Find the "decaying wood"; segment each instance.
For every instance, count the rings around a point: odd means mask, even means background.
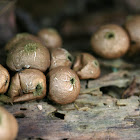
[[[81,80],[81,90],[80,94],[75,102],[67,105],[59,105],[53,104],[49,102],[45,99],[38,102],[37,101],[27,102],[21,104],[17,103],[13,105],[9,104],[4,106],[17,118],[19,125],[19,131],[18,135],[17,140],[27,139],[31,139],[60,140],[64,139],[93,140],[100,139],[102,140],[107,139],[115,140],[113,139],[122,140],[126,140],[130,139],[137,140],[140,138],[140,96],[132,96],[126,99],[120,99],[120,95],[129,87],[133,87],[133,83],[137,84],[136,85],[133,90],[133,93],[137,93],[139,95],[140,91],[140,70],[130,71],[125,70],[121,70],[121,71],[109,73],[106,75],[102,76],[98,79],[94,80]],[[0,99],[1,102],[11,102],[7,96],[1,96]],[[101,90],[102,87],[108,87],[109,89],[108,94],[104,94]],[[135,75],[135,80],[133,79]]]
[[[19,131],[18,138],[16,138],[20,140],[25,139],[42,139],[50,140],[52,139],[57,140],[68,139],[91,140],[102,139],[100,140],[108,139],[127,140],[129,139],[138,140],[140,136],[140,98],[137,96],[132,96],[126,99],[120,99],[114,98],[108,95],[104,95],[100,90],[100,87],[107,86],[126,87],[132,82],[132,78],[134,75],[134,71],[133,73],[126,71],[119,71],[121,72],[112,73],[105,76],[97,80],[81,81],[81,93],[75,102],[67,105],[58,105],[50,103],[45,100],[39,102],[33,101],[35,102],[27,102],[23,104],[5,105],[6,108],[17,117],[19,124]],[[138,83],[140,77],[136,76],[136,82]],[[93,90],[88,91],[86,95],[86,90],[91,89]],[[139,74],[139,70],[135,74]]]
[[[128,139],[138,140],[140,137],[140,96],[132,96],[126,99],[120,99],[120,97],[128,87],[133,87],[134,76],[136,77],[134,82],[136,85],[133,90],[133,93],[140,95],[140,70],[134,70],[130,71],[126,70],[122,70],[106,74],[98,79],[94,80],[81,80],[81,89],[80,94],[75,102],[67,105],[59,105],[53,104],[45,99],[40,101],[28,102],[21,104],[17,103],[13,105],[9,104],[4,106],[17,118],[19,125],[19,131],[18,135],[17,140],[28,139],[62,140],[63,139],[94,140],[98,139],[105,140],[103,139],[120,140],[130,140]],[[12,101],[6,96],[0,96],[0,102],[9,103]],[[104,94],[101,90],[102,87],[106,87],[109,89],[107,94]]]
[[[19,131],[18,135],[17,140],[35,139],[56,140],[106,140],[139,140],[140,136],[140,74],[140,70],[135,70],[133,65],[120,60],[116,61],[110,61],[101,59],[100,62],[101,66],[111,68],[116,68],[120,71],[105,74],[98,79],[94,80],[81,80],[81,89],[80,94],[75,102],[67,105],[57,105],[47,101],[46,99],[39,101],[26,102],[21,104],[17,103],[12,106],[11,101],[7,96],[0,96],[0,103],[10,103],[8,104],[2,104],[6,108],[17,118],[19,125]],[[133,89],[133,93],[138,96],[132,96],[126,99],[120,99],[121,96],[127,88],[133,86],[133,79],[134,75],[136,77],[135,82],[136,85]],[[104,87],[109,89],[106,94],[100,89]],[[1,64],[5,64],[5,55],[0,60]],[[1,50],[2,57],[4,53]],[[104,73],[103,68],[101,73]]]
[[[29,102],[22,104],[16,104],[12,106],[6,105],[5,107],[12,113],[16,116],[19,123],[19,131],[18,138],[19,140],[27,138],[36,139],[38,138],[50,140],[53,139],[59,140],[64,139],[72,139],[87,140],[100,138],[101,139],[131,139],[138,140],[140,136],[140,114],[139,101],[139,97],[133,96],[127,99],[119,99],[113,98],[107,95],[101,96],[95,96],[87,94],[79,96],[75,102],[71,104],[60,106],[48,104],[48,103],[44,101],[36,102]],[[42,105],[42,110],[38,109],[38,105]],[[22,114],[22,117],[19,117],[19,114]],[[17,116],[18,113],[18,118]]]
[[[88,83],[88,88],[86,89],[81,89],[83,90],[79,93],[83,94],[86,93],[90,93],[92,91],[97,90],[102,87],[112,86],[116,86],[120,88],[125,87],[126,87],[131,80],[131,77],[128,77],[129,73],[128,71],[121,71],[119,72],[114,72],[106,75],[96,80],[89,80]]]
[[[131,69],[135,67],[135,65],[133,64],[131,64],[119,58],[120,59],[110,60],[106,60],[102,61],[102,59],[99,59],[100,66],[101,65],[105,67],[112,67],[110,68],[114,67],[112,68],[123,69]]]
[[[134,94],[134,90],[136,86],[136,78],[135,76],[132,82],[128,88],[126,89],[122,95],[122,98],[126,98],[133,95]]]

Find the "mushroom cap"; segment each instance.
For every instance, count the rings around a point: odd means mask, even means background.
[[[16,138],[18,131],[18,124],[14,116],[5,109],[2,107],[0,107],[0,140],[14,140]]]
[[[38,33],[39,38],[41,39],[47,48],[58,48],[62,47],[62,39],[58,32],[54,29],[50,28],[46,29],[41,29]]]
[[[79,94],[80,90],[80,82],[78,77],[74,71],[67,67],[58,67],[50,71],[48,75],[49,79],[49,98],[55,102],[61,104],[67,104],[72,102],[76,100],[76,99]]]
[[[101,26],[95,33],[92,37],[91,39],[91,43],[93,51],[99,55],[99,56],[110,59],[118,58],[122,56],[126,53],[129,48],[129,38],[126,32],[123,28],[118,25],[113,24],[109,24],[107,25]]]
[[[12,47],[13,49],[14,45],[15,47],[17,43],[18,44],[20,42],[22,42],[30,40],[40,43],[42,42],[39,40],[40,39],[35,36],[31,34],[27,33],[20,33],[18,34],[14,37],[6,44],[5,49],[8,53]]]
[[[6,68],[4,68],[0,63],[0,94],[4,94],[7,90],[9,85],[10,80],[10,76],[9,73]]]
[[[16,75],[12,77],[11,85],[8,93],[13,100],[13,102],[27,101],[32,100],[41,99],[45,97],[46,93],[46,78],[44,74],[40,71],[35,69],[26,69],[20,72],[15,74]]]
[[[125,27],[128,32],[130,36],[130,39],[133,41],[140,44],[140,15],[135,15],[137,16],[129,16],[126,21],[125,23]]]
[[[53,48],[55,49],[51,49],[50,56],[51,54],[51,59],[50,70],[51,70],[57,67],[62,66],[66,66],[70,68],[72,65],[73,58],[71,54],[66,50],[62,48]]]
[[[33,41],[26,41],[18,44],[13,48],[9,51],[7,58],[6,63],[9,68],[14,71],[18,71],[24,68],[32,68],[40,70],[44,72],[45,71],[49,68],[50,64],[50,54],[47,48],[42,45],[41,43],[37,43]]]
[[[81,54],[77,55],[76,60],[73,66],[73,70],[76,71],[76,72],[80,79],[94,79],[99,77],[101,72],[99,63],[97,59],[95,57],[88,53],[79,53]]]

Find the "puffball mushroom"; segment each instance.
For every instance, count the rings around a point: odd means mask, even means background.
[[[18,132],[18,124],[14,116],[5,109],[4,108],[0,106],[0,140],[15,140]]]
[[[131,56],[136,55],[134,54],[140,53],[140,15],[135,15],[137,16],[130,16],[126,19],[125,26],[125,27],[129,34],[131,42],[129,52],[128,50],[128,55]]]
[[[47,29],[46,27],[45,29],[41,29],[38,33],[38,36],[43,42],[47,48],[60,48],[62,45],[62,39],[58,32],[54,29],[53,28],[49,28]]]
[[[100,66],[98,61],[95,57],[88,53],[81,53],[77,55],[76,58],[76,59],[73,66],[73,70],[76,72],[80,79],[94,79],[99,77],[100,75]]]
[[[130,36],[130,39],[134,42],[138,42],[140,45],[140,15],[136,15],[138,16],[129,16],[126,21],[125,23],[125,27],[128,32]]]
[[[50,55],[48,49],[42,45],[42,44],[38,42],[39,43],[29,40],[31,41],[24,41],[18,44],[13,48],[11,48],[7,56],[7,58],[6,63],[9,68],[13,71],[18,71],[25,68],[30,68],[37,69],[41,71],[45,72],[50,65]]]
[[[73,56],[66,50],[62,48],[53,48],[55,49],[51,49],[50,53],[51,57],[51,61],[50,70],[60,66],[68,66],[70,68],[72,65],[73,60]]]
[[[67,104],[75,101],[78,95],[79,95],[80,89],[80,82],[78,77],[74,71],[67,67],[61,66],[62,67],[58,67],[52,70],[48,73],[49,85],[49,99],[50,99],[55,102],[59,104]]]
[[[7,90],[9,85],[10,77],[9,73],[6,68],[4,68],[0,63],[0,94],[4,94]]]
[[[38,43],[41,43],[41,41],[35,36],[31,34],[27,33],[20,33],[15,36],[6,44],[5,49],[8,53],[9,52],[11,48],[12,48],[18,44],[18,43],[30,40],[34,41]]]
[[[10,88],[8,92],[10,97],[12,98],[13,102],[19,102],[33,100],[43,99],[45,97],[46,93],[46,78],[44,74],[40,71],[35,69],[26,69],[22,71],[15,74],[12,78]]]
[[[113,24],[109,24],[107,25],[101,26],[95,33],[92,37],[91,39],[91,43],[93,51],[99,55],[99,56],[110,59],[118,58],[122,56],[126,53],[129,48],[129,38],[126,32],[123,28],[118,25]]]

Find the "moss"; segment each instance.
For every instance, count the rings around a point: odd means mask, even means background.
[[[112,32],[107,32],[105,35],[106,40],[107,39],[111,39],[115,37],[114,33]]]
[[[25,45],[24,48],[25,52],[29,53],[30,52],[35,52],[37,48],[37,43],[29,43]]]
[[[34,96],[40,96],[42,94],[43,88],[41,84],[38,84],[36,87],[35,91],[33,92]]]

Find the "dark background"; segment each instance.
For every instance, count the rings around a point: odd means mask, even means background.
[[[124,23],[127,16],[134,14],[139,14],[140,10],[140,0],[17,0],[15,3],[15,0],[1,0],[0,3],[0,43],[3,47],[7,41],[13,37],[16,33],[23,32],[28,32],[36,35],[41,28],[45,28],[52,27],[57,29],[63,38],[63,45],[69,50],[75,50],[75,48],[79,48],[83,51],[90,51],[89,43],[91,36],[96,30],[100,26],[104,24],[113,23],[118,24],[123,26]],[[68,47],[72,45],[74,47]]]

